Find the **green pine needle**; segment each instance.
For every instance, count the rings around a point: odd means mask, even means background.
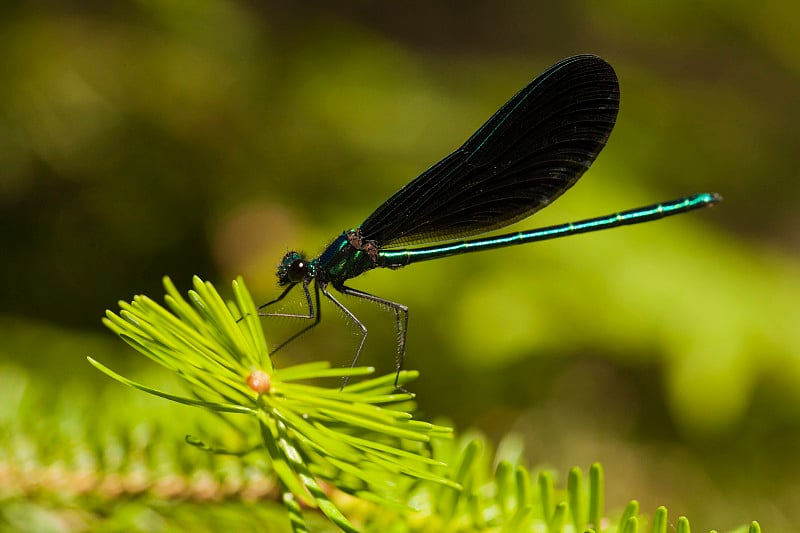
[[[570,471],[568,479],[567,488],[569,496],[569,505],[572,517],[572,523],[575,531],[583,531],[584,527],[583,523],[582,500],[582,488],[583,478],[582,471],[577,467],[573,467]]]
[[[599,531],[602,523],[604,504],[603,491],[604,483],[602,466],[598,463],[591,464],[589,475],[589,492],[590,498],[589,507],[588,522],[590,527],[594,528],[595,531]]]

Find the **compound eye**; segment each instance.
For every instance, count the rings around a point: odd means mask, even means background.
[[[301,281],[305,278],[308,273],[308,264],[305,260],[301,259],[297,259],[290,264],[287,273],[288,280],[292,283],[297,283]]]

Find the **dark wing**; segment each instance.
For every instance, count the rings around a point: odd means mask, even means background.
[[[374,240],[382,247],[442,241],[498,229],[527,217],[547,205],[574,184],[589,167],[605,144],[615,122],[619,105],[619,87],[613,68],[601,58],[589,55],[579,55],[564,60],[552,66],[514,96],[498,111],[461,147],[402,188],[368,217],[360,227],[364,238]]]

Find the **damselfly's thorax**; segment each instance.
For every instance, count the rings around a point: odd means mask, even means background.
[[[317,259],[313,260],[311,266],[314,271],[314,276],[320,281],[325,283],[330,282],[337,286],[347,280],[375,267],[378,259],[379,249],[375,241],[363,238],[359,229],[352,229],[343,232],[329,245]]]

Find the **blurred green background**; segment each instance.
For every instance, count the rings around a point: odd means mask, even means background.
[[[6,429],[22,411],[26,395],[107,394],[123,403],[137,396],[88,367],[86,354],[124,371],[145,362],[100,326],[104,310],[141,293],[160,299],[163,274],[185,289],[195,273],[225,289],[239,273],[264,303],[278,294],[274,267],[288,248],[316,254],[341,231],[358,224],[385,198],[460,144],[509,97],[549,65],[574,53],[597,53],[613,64],[621,81],[621,111],[609,144],[580,183],[553,206],[516,226],[522,229],[594,216],[701,191],[719,191],[726,200],[716,208],[646,225],[417,265],[398,271],[373,271],[351,285],[410,306],[407,366],[423,372],[415,387],[423,417],[449,416],[460,428],[477,427],[495,439],[513,430],[524,440],[530,464],[566,469],[598,460],[605,465],[612,510],[637,497],[646,511],[664,503],[674,515],[687,514],[696,530],[725,529],[757,518],[766,531],[797,531],[800,520],[800,274],[796,162],[800,151],[800,47],[796,29],[800,8],[792,2],[506,2],[325,3],[142,0],[133,2],[5,2],[0,9],[0,367],[2,382],[19,384],[1,412]],[[358,337],[332,306],[326,304],[323,325],[275,355],[278,366],[318,357],[348,365]],[[361,362],[392,372],[394,350],[391,314],[349,299],[345,301],[371,330]],[[263,323],[275,345],[297,324],[278,320]],[[300,293],[288,307],[301,310]]]

